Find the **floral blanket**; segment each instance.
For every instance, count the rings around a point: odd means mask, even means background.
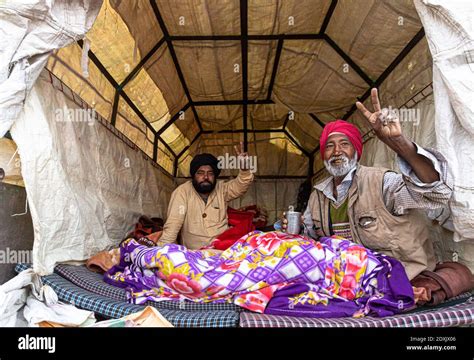
[[[321,306],[330,311],[316,316],[340,316],[342,308],[344,316],[362,316],[367,314],[382,316],[400,312],[413,306],[413,291],[404,270],[397,261],[340,238],[322,238],[319,242],[300,236],[290,235],[280,232],[265,232],[253,231],[240,239],[223,253],[216,254],[209,250],[192,251],[174,243],[161,247],[148,247],[138,244],[133,238],[121,243],[121,262],[105,274],[105,282],[128,289],[129,300],[134,303],[141,304],[147,301],[176,300],[190,300],[196,302],[230,302],[252,311],[276,313],[290,309],[298,316],[313,316],[307,307]]]

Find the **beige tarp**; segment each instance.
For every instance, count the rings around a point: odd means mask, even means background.
[[[3,181],[1,182],[21,186],[25,186],[21,175],[21,163],[16,144],[12,140],[5,138],[0,138],[0,166],[3,170]]]
[[[248,130],[281,130],[284,126],[291,139],[285,133],[249,134],[249,150],[258,149],[261,164],[268,156],[289,150],[293,153],[307,152],[304,160],[293,161],[292,156],[277,155],[271,167],[260,166],[257,175],[307,175],[308,168],[294,169],[308,164],[307,155],[316,149],[322,128],[310,114],[314,114],[324,123],[343,116],[370,86],[367,82],[378,78],[422,27],[412,1],[368,1],[365,6],[349,1],[338,1],[325,32],[330,39],[290,39],[283,42],[271,98],[273,104],[248,104]],[[220,145],[216,139],[230,139],[226,134],[212,135],[204,132],[243,130],[243,105],[195,106],[197,120],[190,106],[185,108],[188,100],[167,43],[163,42],[128,83],[122,89],[155,130],[159,131],[172,117],[184,108],[184,113],[160,135],[160,140],[169,144],[171,150],[158,146],[157,162],[173,175],[175,157],[179,154],[177,175],[186,176],[189,159],[198,151]],[[92,30],[87,35],[93,53],[119,85],[130,73],[164,36],[149,0],[129,1],[105,1]],[[192,101],[209,101],[242,100],[242,52],[240,38],[224,40],[172,40],[177,60]],[[170,36],[240,35],[240,2],[235,0],[207,1],[171,1],[158,0],[157,5]],[[248,35],[301,34],[318,34],[332,2],[303,0],[299,1],[248,1]],[[90,85],[80,90],[80,47],[76,44],[57,52],[47,65],[50,70],[89,101],[94,101],[104,117],[111,119],[114,90],[90,61],[90,78],[82,80]],[[279,40],[275,38],[269,40],[249,39],[248,44],[248,99],[253,100],[267,99]],[[390,78],[392,89],[382,93],[384,97],[396,94],[398,102],[403,103],[432,81],[429,74],[421,79],[416,75],[426,70],[424,62],[418,61],[429,54],[424,38],[418,46],[423,57],[412,60],[409,72],[396,79]],[[122,98],[119,104],[116,126],[148,155],[153,156],[153,134]],[[366,80],[329,44],[331,40],[366,73]],[[353,116],[353,121],[366,131],[364,120]],[[75,69],[75,77],[66,67],[58,65],[60,61]],[[323,167],[321,162],[315,159],[315,172]],[[198,120],[204,133],[189,147],[200,131]],[[407,83],[416,79],[416,84]]]

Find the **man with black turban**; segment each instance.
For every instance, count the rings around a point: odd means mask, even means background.
[[[181,244],[192,250],[199,249],[210,244],[213,239],[228,229],[227,206],[229,201],[233,200],[245,194],[253,180],[253,174],[248,168],[248,154],[244,151],[241,143],[240,149],[235,145],[237,161],[240,165],[239,175],[234,179],[229,181],[218,181],[217,179],[223,166],[215,156],[207,153],[196,155],[190,165],[190,172],[192,180],[181,185],[172,193],[168,209],[167,219],[161,237],[153,239],[160,245],[177,242],[178,235],[181,230]]]

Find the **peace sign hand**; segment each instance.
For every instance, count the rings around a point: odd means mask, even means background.
[[[397,112],[389,108],[381,108],[380,102],[378,96],[378,92],[376,88],[371,89],[371,102],[375,112],[371,112],[360,102],[355,102],[358,109],[368,121],[378,138],[385,143],[389,144],[394,141],[399,139],[402,135],[401,127]]]
[[[240,170],[248,170],[248,153],[243,151],[245,150],[244,149],[243,142],[240,142],[240,146],[234,145],[234,149],[236,153],[239,166],[240,165]]]

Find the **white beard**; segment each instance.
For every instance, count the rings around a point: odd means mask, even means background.
[[[357,166],[357,153],[355,153],[353,158],[350,161],[347,156],[343,155],[335,157],[330,158],[329,161],[324,160],[324,164],[327,170],[332,176],[337,177],[341,177],[346,175],[353,169]],[[338,165],[331,165],[337,159],[341,159],[342,163]]]

